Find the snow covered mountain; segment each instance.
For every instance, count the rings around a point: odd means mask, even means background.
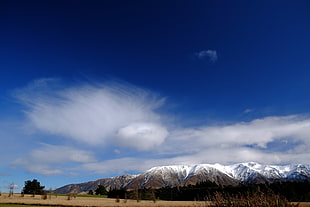
[[[301,165],[303,164],[289,165],[282,166],[276,165],[263,165],[258,163],[253,162],[243,163],[233,165],[225,166],[217,165],[221,167],[217,169],[221,170],[230,176],[234,178],[243,183],[257,183],[258,178],[264,179],[261,181],[266,181],[270,182],[282,180],[292,180],[296,181],[309,180],[310,178],[310,165]]]
[[[128,175],[118,176],[110,178],[106,178],[79,184],[72,184],[64,186],[55,190],[56,193],[67,193],[74,192],[78,193],[87,192],[90,190],[95,190],[98,185],[104,185],[107,189],[114,188],[125,188],[130,189],[145,188],[158,188],[167,186],[171,187],[183,185],[195,184],[199,182],[208,180],[223,185],[235,185],[239,183],[243,183],[247,184],[254,183],[260,183],[280,181],[297,181],[310,180],[310,165],[300,165],[302,164],[280,166],[278,165],[264,165],[254,162],[248,162],[246,163],[242,163],[230,165],[212,164],[186,165],[178,165],[154,167],[139,175]]]

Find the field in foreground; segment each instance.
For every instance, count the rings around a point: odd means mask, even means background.
[[[52,207],[49,205],[50,206],[42,205],[34,205],[28,204],[30,205],[24,204],[1,204],[0,202],[0,207]],[[64,207],[62,206],[52,206],[55,207]]]
[[[57,206],[61,207],[65,206],[67,207],[71,206],[82,207],[117,207],[115,206],[124,207],[143,207],[141,206],[147,207],[151,206],[158,207],[199,207],[208,206],[206,202],[190,201],[155,201],[157,202],[143,200],[139,202],[135,200],[126,200],[122,199],[118,202],[114,199],[105,198],[97,197],[80,197],[72,198],[68,201],[68,196],[51,196],[50,198],[44,199],[39,194],[34,197],[30,195],[25,195],[23,198],[20,194],[16,194],[12,197],[8,197],[8,194],[2,194],[0,197],[0,207],[32,207],[39,206],[43,207],[52,206],[56,207]],[[310,207],[310,202],[303,202],[305,203],[300,203],[299,207]]]
[[[99,197],[80,197],[72,198],[68,201],[68,196],[51,196],[51,198],[44,199],[39,194],[34,197],[30,195],[25,195],[23,198],[20,194],[16,194],[12,197],[8,197],[8,194],[2,194],[0,197],[0,207],[2,207],[1,204],[32,204],[38,206],[38,204],[45,206],[51,205],[55,206],[59,205],[60,206],[73,206],[84,207],[88,206],[97,207],[97,206],[108,207],[120,206],[127,207],[125,206],[132,207],[148,206],[179,207],[204,206],[205,202],[181,201],[157,201],[154,203],[153,201],[145,200],[138,202],[135,200],[126,200],[122,199],[118,202],[116,202],[116,199],[103,198]],[[16,206],[6,205],[9,207],[18,207]]]

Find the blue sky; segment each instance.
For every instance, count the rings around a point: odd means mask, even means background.
[[[1,45],[0,50],[0,137],[1,141],[0,188],[2,192],[8,191],[8,187],[12,182],[19,186],[16,191],[20,190],[26,180],[37,178],[47,188],[55,188],[71,183],[83,182],[126,173],[138,173],[157,165],[216,163],[226,164],[250,161],[271,164],[310,163],[310,118],[309,114],[310,94],[310,12],[310,3],[306,1],[79,1],[4,1],[0,2]]]

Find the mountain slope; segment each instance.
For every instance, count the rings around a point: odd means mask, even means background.
[[[184,185],[195,184],[206,180],[214,182],[221,185],[235,185],[239,183],[243,183],[247,184],[254,183],[260,183],[280,181],[297,181],[310,180],[310,165],[288,165],[284,166],[270,165],[264,165],[253,162],[249,162],[247,163],[242,163],[231,165],[210,164],[190,165],[179,165],[154,167],[139,175],[128,175],[118,176],[110,178],[106,178],[79,184],[72,184],[64,186],[55,190],[56,193],[64,194],[67,193],[86,193],[90,190],[95,190],[99,185],[103,185],[107,189],[122,188],[126,188],[130,190],[140,188],[151,188],[172,187],[180,185]]]
[[[82,192],[86,193],[90,190],[96,191],[95,190],[97,189],[98,185],[102,185],[107,189],[114,189],[125,188],[132,181],[133,181],[136,176],[137,175],[124,175],[122,176],[118,176],[110,178],[105,178],[94,181],[87,182],[78,184],[72,184],[66,185],[55,190],[55,193],[59,194],[78,193],[82,193]]]

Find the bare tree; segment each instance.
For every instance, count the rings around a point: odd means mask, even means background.
[[[14,188],[16,188],[16,185],[13,183],[9,185],[9,197],[13,197],[14,193]]]
[[[51,201],[51,199],[53,192],[52,188],[50,188],[49,193],[49,198]]]

